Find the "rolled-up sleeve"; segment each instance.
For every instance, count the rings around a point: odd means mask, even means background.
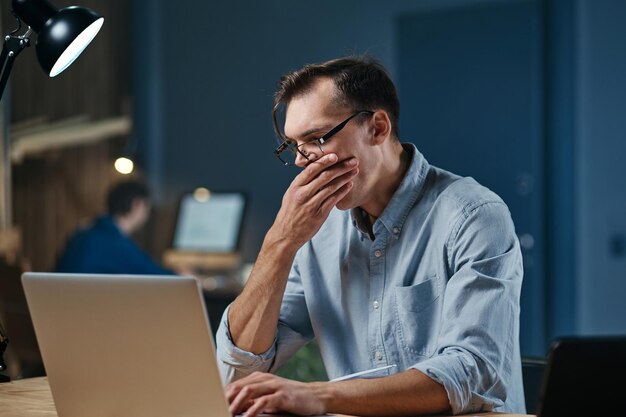
[[[281,307],[279,320],[274,341],[271,347],[266,351],[260,354],[256,354],[243,350],[236,346],[230,333],[228,319],[228,313],[232,305],[228,306],[224,313],[216,334],[217,354],[218,365],[224,383],[228,383],[257,371],[264,372],[275,372],[301,347],[313,338],[313,334],[298,270],[297,263],[293,263]]]
[[[216,338],[218,362],[218,366],[224,383],[230,382],[256,371],[266,371],[270,368],[275,356],[276,344],[276,340],[267,351],[259,355],[241,349],[236,346],[233,341],[229,330],[228,319],[228,312],[231,306],[228,306],[224,313],[219,327],[216,333]]]
[[[513,386],[515,359],[520,355],[516,348],[519,335],[519,302],[523,272],[521,252],[509,211],[503,203],[489,202],[467,208],[456,222],[447,243],[448,266],[451,274],[445,289],[442,316],[442,327],[439,334],[436,355],[412,366],[442,384],[447,392],[453,414],[492,410],[502,406],[507,398],[507,387]]]

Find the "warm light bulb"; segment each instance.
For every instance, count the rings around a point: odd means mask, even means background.
[[[204,202],[208,201],[211,195],[210,191],[207,188],[201,187],[197,188],[196,188],[193,195],[194,195],[194,199],[199,202]]]
[[[133,161],[125,157],[120,157],[115,161],[114,165],[116,170],[120,173],[126,175],[132,173],[133,169],[134,169],[134,165]]]

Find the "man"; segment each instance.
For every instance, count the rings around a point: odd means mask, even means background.
[[[394,85],[380,64],[366,58],[345,58],[308,66],[282,77],[275,99],[274,116],[281,105],[286,106],[283,143],[275,152],[285,164],[290,151],[301,169],[284,195],[277,217],[267,234],[246,287],[225,313],[217,337],[219,361],[224,378],[232,382],[225,388],[232,412],[254,416],[260,412],[284,411],[297,414],[406,415],[487,411],[524,412],[519,345],[519,301],[522,279],[522,258],[510,214],[502,199],[470,178],[462,178],[430,165],[412,144],[402,144],[398,137],[399,105]],[[282,379],[266,372],[275,372],[299,347],[316,337],[330,379],[370,369],[383,369],[366,376],[377,378],[351,378],[338,382],[303,383]]]
[[[84,273],[141,274],[160,274],[171,275],[175,272],[160,266],[131,239],[130,235],[142,228],[148,219],[151,207],[148,189],[143,183],[131,180],[119,183],[112,187],[107,196],[108,213],[98,218],[90,227],[77,230],[69,240],[56,268],[57,272]]]

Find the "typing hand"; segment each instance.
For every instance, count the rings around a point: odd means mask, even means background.
[[[327,154],[318,160],[307,165],[301,173],[297,175],[283,197],[282,204],[271,231],[275,239],[284,239],[298,248],[308,241],[319,229],[328,216],[332,208],[349,193],[353,185],[352,179],[358,172],[358,160],[352,158],[338,162],[336,154]]]
[[[244,378],[229,384],[226,388],[226,395],[230,405],[230,411],[233,416],[245,412],[245,417],[253,417],[263,412],[270,413],[285,412],[302,415],[320,415],[325,414],[326,410],[320,395],[320,389],[322,383],[304,383],[286,379],[267,373],[256,372]]]

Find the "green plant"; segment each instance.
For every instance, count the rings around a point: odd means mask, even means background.
[[[319,349],[315,341],[312,341],[297,351],[295,355],[284,364],[277,373],[277,375],[290,379],[303,382],[322,381],[327,381],[328,379],[320,354]]]

